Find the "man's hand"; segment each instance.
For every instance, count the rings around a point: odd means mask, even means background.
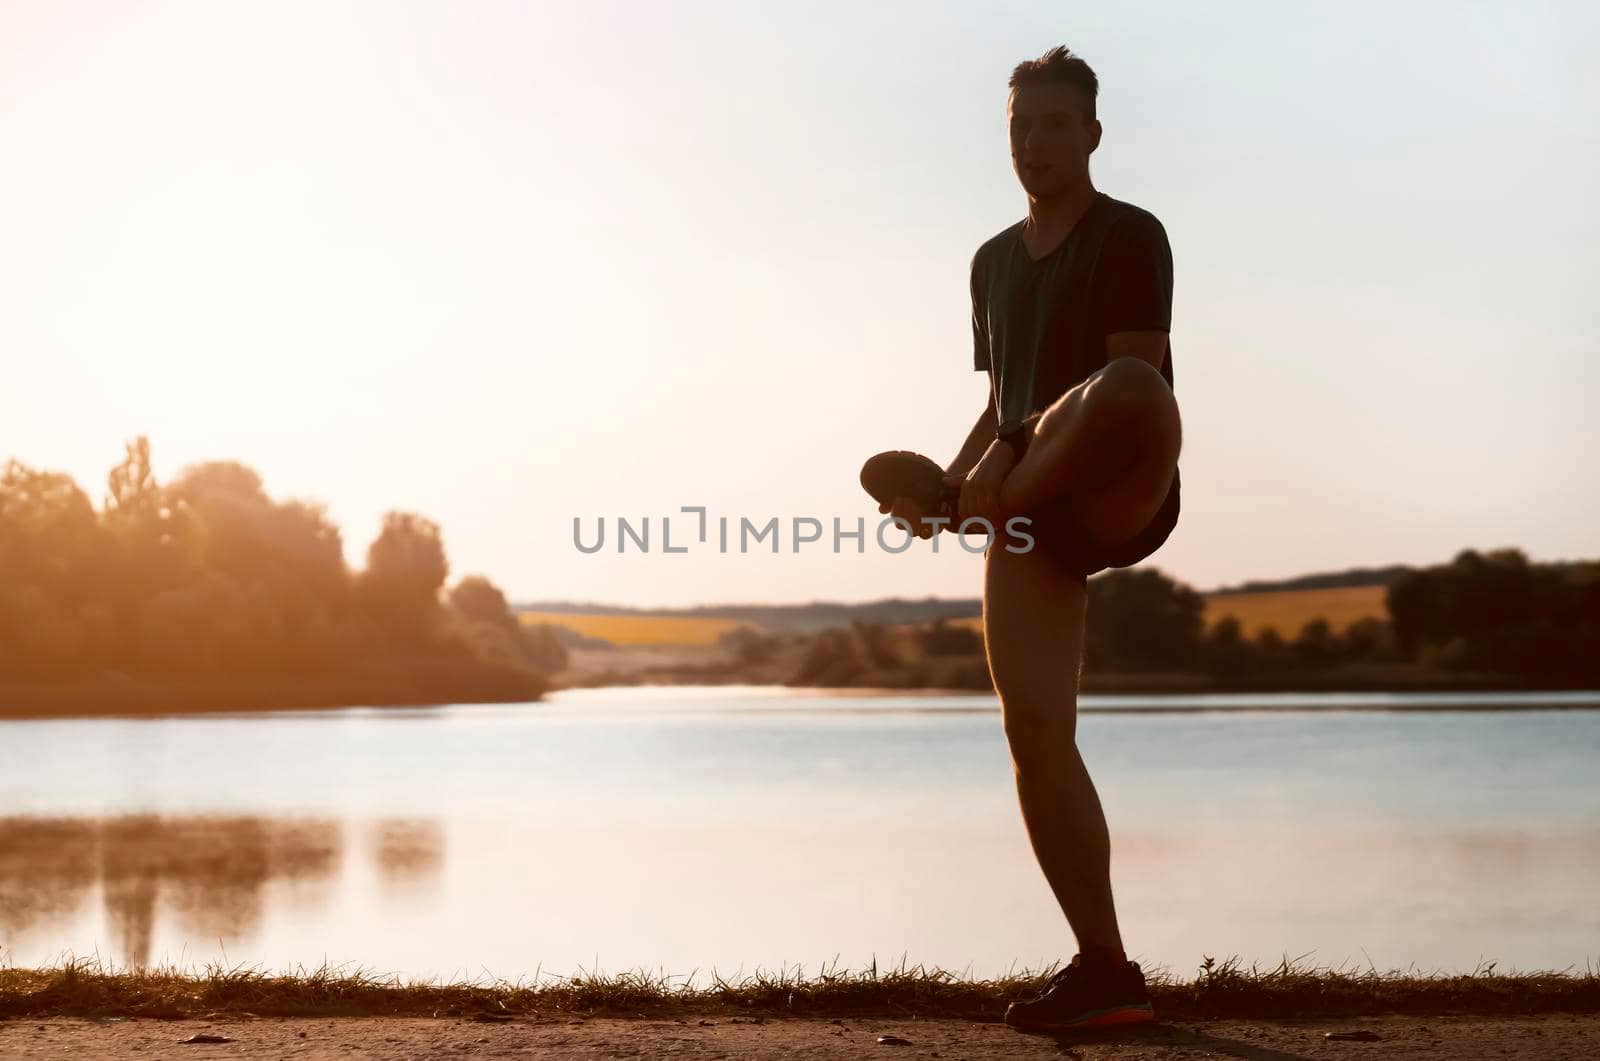
[[[906,497],[898,497],[890,504],[880,504],[879,511],[905,521],[917,538],[926,540],[931,539],[938,529],[939,525],[924,522],[927,517],[937,513],[925,512],[921,504],[914,499]],[[946,483],[952,478],[946,475]]]
[[[1002,520],[999,505],[1000,488],[1015,464],[1015,455],[1008,443],[995,439],[969,473],[964,476],[947,476],[946,482],[959,482],[961,490],[956,527],[963,521],[973,518],[981,518],[987,521],[992,529],[1000,528]]]

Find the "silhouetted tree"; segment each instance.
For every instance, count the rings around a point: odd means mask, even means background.
[[[385,515],[380,533],[369,548],[366,568],[359,578],[358,589],[369,616],[388,635],[403,641],[427,640],[437,628],[440,617],[439,595],[449,570],[439,529],[436,523],[416,514],[395,511]]]
[[[1151,669],[1157,668],[1180,669],[1193,665],[1198,658],[1203,624],[1204,600],[1200,594],[1153,568],[1116,569],[1089,581],[1084,657],[1086,669],[1100,671]]]
[[[984,653],[983,637],[978,631],[968,626],[951,624],[941,617],[921,630],[920,637],[922,651],[928,656],[937,657],[980,655]]]
[[[834,687],[846,686],[858,681],[867,669],[861,644],[854,630],[836,628],[819,631],[811,640],[811,644],[795,673],[787,684],[807,686]]]
[[[1209,669],[1219,674],[1234,675],[1247,670],[1253,657],[1253,646],[1243,639],[1241,623],[1231,614],[1222,617],[1213,624],[1205,636],[1202,650],[1204,659]]]
[[[1470,549],[1461,551],[1450,564],[1422,569],[1392,583],[1386,597],[1395,633],[1403,649],[1425,663],[1446,668],[1514,674],[1541,681],[1590,681],[1600,674],[1600,564],[1531,564],[1519,549],[1501,549],[1482,554]]]
[[[462,578],[450,592],[449,599],[451,605],[464,619],[509,628],[516,627],[517,621],[511,611],[504,593],[484,576],[473,575]]]
[[[1258,629],[1253,640],[1253,663],[1256,668],[1262,670],[1278,670],[1294,668],[1296,661],[1296,657],[1276,626],[1268,624]]]
[[[1518,549],[1501,549],[1482,554],[1470,549],[1461,551],[1449,565],[1418,570],[1397,579],[1386,591],[1386,602],[1398,639],[1408,651],[1426,643],[1438,643],[1458,635],[1466,636],[1537,617],[1536,578],[1524,554]]]
[[[1391,624],[1384,620],[1373,617],[1365,617],[1350,624],[1344,632],[1343,639],[1347,656],[1354,660],[1374,662],[1397,662],[1405,658],[1401,652]]]
[[[485,580],[466,580],[455,595],[466,625],[493,632],[487,643],[445,623],[439,596],[448,568],[437,524],[416,515],[390,512],[370,550],[358,591],[344,558],[340,533],[319,503],[272,500],[255,470],[233,460],[192,464],[165,486],[153,474],[149,441],[142,436],[126,445],[123,460],[110,472],[100,513],[69,477],[8,461],[0,469],[0,673],[7,677],[85,677],[117,670],[135,676],[235,681],[240,689],[278,688],[273,680],[310,677],[327,688],[377,689],[374,695],[429,703],[441,698],[519,697],[538,693],[535,675],[563,667],[566,653],[549,630],[527,632],[512,617],[501,593]]]
[[[1341,647],[1336,640],[1326,619],[1316,618],[1304,623],[1294,642],[1294,651],[1304,665],[1313,667],[1324,666],[1336,662]]]
[[[502,591],[485,577],[474,575],[461,579],[449,593],[449,603],[463,636],[481,658],[546,676],[567,667],[568,653],[548,623],[526,628],[511,610]]]
[[[732,651],[743,665],[765,665],[777,656],[782,643],[780,638],[765,633],[749,625],[742,624],[719,635],[717,639],[719,645]]]
[[[859,619],[852,621],[851,631],[861,648],[863,656],[873,668],[891,669],[899,667],[903,661],[891,642],[890,632],[884,624],[867,622]]]
[[[115,622],[116,633],[104,643],[104,663],[122,667],[136,667],[152,663],[143,656],[145,610],[160,593],[177,591],[199,576],[204,566],[193,511],[171,499],[152,473],[149,439],[142,436],[125,445],[124,461],[111,470],[100,519],[104,533],[103,563],[98,575],[101,599]]]
[[[78,666],[93,655],[95,637],[108,631],[109,617],[95,592],[101,531],[91,502],[70,477],[61,473],[38,471],[13,460],[0,469],[0,601],[0,657],[13,673],[46,672]]]

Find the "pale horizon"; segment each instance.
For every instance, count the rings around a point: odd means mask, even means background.
[[[1600,179],[1600,78],[1584,53],[1600,15],[1581,4],[1354,6],[1308,15],[1253,2],[1202,13],[1171,4],[1061,15],[1050,6],[837,5],[801,14],[695,3],[668,11],[542,5],[282,5],[263,9],[155,2],[120,11],[38,5],[0,10],[1,280],[11,298],[0,331],[20,376],[0,393],[1,457],[71,474],[97,505],[125,441],[148,435],[159,479],[202,459],[236,459],[258,470],[273,497],[323,501],[358,566],[387,509],[417,511],[442,525],[452,576],[487,574],[515,601],[575,601],[651,608],[979,596],[982,557],[919,542],[905,555],[833,553],[584,555],[572,545],[572,519],[660,517],[692,504],[732,518],[881,519],[855,478],[868,454],[903,447],[949,462],[984,403],[987,381],[971,369],[967,266],[977,245],[1025,213],[1004,138],[1005,81],[1014,63],[1066,43],[1097,69],[1105,140],[1092,161],[1096,187],[1160,216],[1174,247],[1173,375],[1184,418],[1183,515],[1169,542],[1146,562],[1199,589],[1350,568],[1444,563],[1462,549],[1520,548],[1536,561],[1594,558],[1600,515],[1600,359],[1589,305],[1600,266],[1600,228],[1585,203]]]

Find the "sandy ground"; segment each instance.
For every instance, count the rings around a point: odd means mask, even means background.
[[[0,1021],[0,1058],[77,1057],[118,1058],[179,1057],[214,1058],[405,1058],[451,1056],[562,1058],[971,1058],[1242,1058],[1254,1061],[1337,1058],[1430,1059],[1437,1061],[1519,1058],[1561,1061],[1600,1058],[1600,1015],[1558,1015],[1535,1018],[1413,1017],[1360,1018],[1355,1020],[1172,1022],[1110,1040],[1084,1042],[1020,1034],[1002,1025],[943,1020],[685,1018],[681,1020],[555,1019],[484,1023],[469,1020],[358,1018],[323,1019],[227,1018],[172,1021],[141,1020],[23,1019]],[[178,1041],[195,1034],[228,1036],[229,1043],[178,1045]],[[1327,1032],[1369,1032],[1377,1039],[1333,1041],[1325,1037]],[[906,1043],[879,1043],[879,1036],[897,1036]]]

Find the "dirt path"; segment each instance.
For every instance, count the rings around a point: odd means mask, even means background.
[[[91,1057],[114,1059],[162,1057],[229,1058],[404,1058],[450,1056],[562,1058],[666,1057],[690,1059],[803,1058],[1085,1058],[1240,1058],[1257,1061],[1333,1058],[1463,1060],[1537,1057],[1541,1061],[1585,1061],[1600,1056],[1600,1015],[1558,1015],[1535,1018],[1395,1017],[1346,1020],[1175,1022],[1111,1041],[1073,1042],[1018,1034],[1002,1025],[954,1020],[858,1019],[771,1019],[758,1023],[737,1018],[662,1020],[518,1020],[502,1023],[404,1018],[153,1020],[17,1019],[0,1022],[0,1058]],[[175,1045],[195,1033],[226,1036],[232,1043]],[[1365,1031],[1377,1039],[1333,1041],[1324,1037],[1328,1031]],[[886,1034],[907,1040],[906,1044],[878,1043]]]

